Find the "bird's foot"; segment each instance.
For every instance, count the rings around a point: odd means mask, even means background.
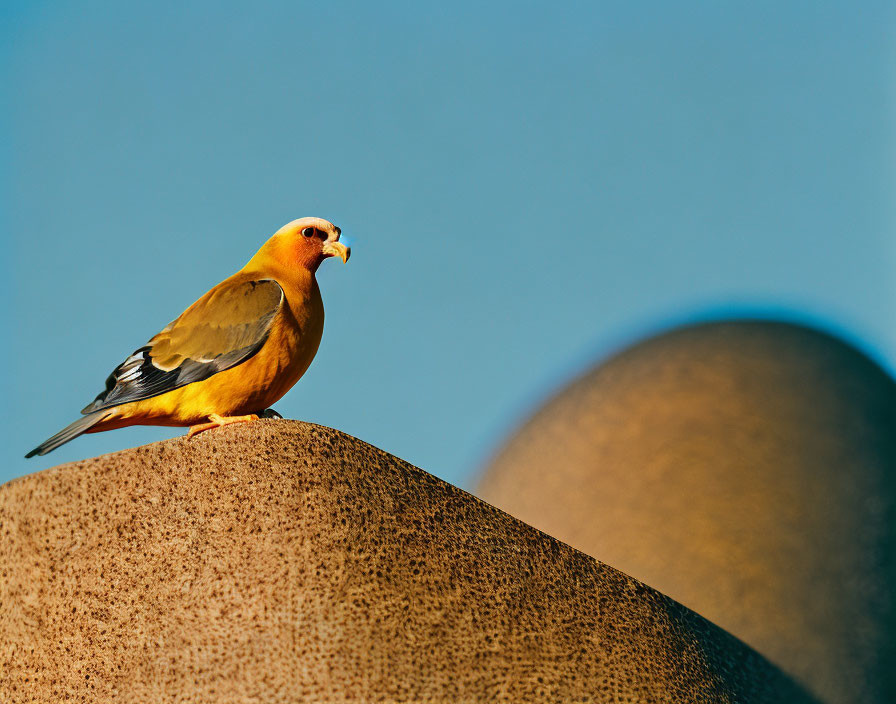
[[[264,419],[281,419],[284,417],[272,408],[268,408],[261,412],[260,417]]]
[[[239,416],[222,416],[215,414],[209,414],[210,423],[205,423],[190,427],[187,437],[192,437],[197,434],[211,429],[235,423],[242,423],[251,422],[259,419],[258,415],[254,414]]]

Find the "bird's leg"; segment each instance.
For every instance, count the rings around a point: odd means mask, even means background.
[[[210,414],[209,418],[211,422],[190,427],[187,437],[191,437],[199,433],[215,428],[220,427],[234,423],[242,423],[254,421],[259,419],[259,415],[253,414],[238,416],[222,416],[215,414]]]

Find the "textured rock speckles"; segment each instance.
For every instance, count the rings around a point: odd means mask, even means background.
[[[53,469],[13,481],[0,490],[0,701],[196,702],[403,701],[559,701],[794,702],[803,696],[785,676],[734,638],[660,594],[404,462],[337,431],[296,422],[266,420],[156,444]]]

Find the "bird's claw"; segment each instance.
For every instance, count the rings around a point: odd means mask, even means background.
[[[198,434],[215,428],[237,423],[242,423],[251,422],[259,419],[259,415],[253,414],[238,416],[222,416],[215,414],[209,415],[210,422],[190,427],[187,437],[190,438]]]
[[[272,408],[269,408],[264,410],[259,414],[261,419],[281,419],[284,417]]]

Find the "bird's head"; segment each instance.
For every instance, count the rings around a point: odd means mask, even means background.
[[[289,267],[299,265],[314,273],[324,259],[334,256],[341,258],[344,263],[348,261],[351,249],[339,241],[341,233],[341,229],[325,219],[314,217],[307,217],[292,221],[278,230],[259,251],[256,257],[274,258],[278,263]]]

